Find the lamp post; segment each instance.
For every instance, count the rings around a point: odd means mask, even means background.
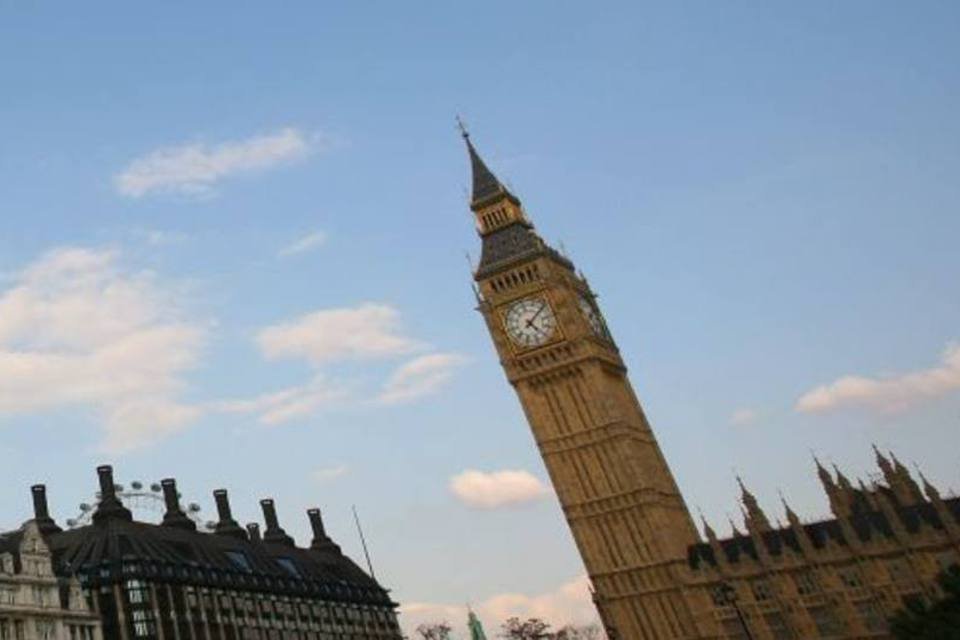
[[[739,621],[747,640],[755,640],[751,632],[741,609],[738,604],[738,598],[735,588],[726,582],[722,582],[719,587],[719,590],[722,602],[728,606],[732,606],[736,613]]]

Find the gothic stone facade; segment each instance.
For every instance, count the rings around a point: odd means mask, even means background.
[[[347,558],[325,532],[318,508],[307,511],[315,537],[308,548],[298,547],[280,526],[272,499],[261,500],[266,526],[261,537],[258,524],[243,528],[233,519],[225,490],[214,491],[220,518],[213,533],[198,532],[195,524],[181,509],[174,480],[162,481],[166,510],[161,525],[136,521],[117,496],[110,466],[99,467],[100,498],[91,524],[64,531],[49,517],[44,486],[34,486],[35,526],[52,555],[54,573],[63,577],[72,576],[90,599],[93,611],[101,617],[104,640],[400,640],[395,604],[385,589]],[[69,640],[100,640],[81,636]],[[31,640],[14,636],[8,640]]]
[[[475,273],[477,301],[507,377],[518,396],[594,588],[597,607],[610,637],[633,640],[746,637],[738,610],[755,638],[840,638],[885,637],[884,617],[901,604],[897,596],[914,593],[926,598],[935,594],[934,573],[956,550],[956,501],[923,501],[917,492],[900,495],[893,485],[863,492],[856,511],[830,522],[775,529],[751,519],[750,535],[703,544],[633,389],[624,364],[588,282],[569,259],[542,241],[519,201],[488,169],[464,130],[472,172],[472,206],[483,249]],[[881,567],[895,571],[890,583],[881,582]],[[837,490],[835,501],[849,500]]]
[[[77,579],[58,578],[53,571],[53,556],[35,521],[24,523],[20,530],[0,536],[0,640],[102,640],[99,618],[91,609]]]
[[[699,628],[710,634],[724,633],[729,638],[747,638],[746,626],[753,637],[777,640],[812,638],[889,638],[886,621],[910,599],[934,600],[942,596],[936,577],[960,561],[960,498],[946,498],[921,475],[922,489],[895,457],[876,452],[883,478],[854,486],[839,469],[833,475],[817,462],[817,470],[833,511],[833,519],[804,524],[784,501],[786,525],[773,526],[751,492],[740,483],[746,533],[733,526],[733,536],[719,540],[712,528],[704,521],[706,542],[690,546],[689,588],[710,593],[710,603],[694,612]]]

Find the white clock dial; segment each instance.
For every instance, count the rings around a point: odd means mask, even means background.
[[[606,336],[606,330],[604,322],[598,310],[593,302],[586,295],[581,295],[578,300],[578,305],[581,312],[596,335],[601,336]]]
[[[556,331],[556,319],[552,309],[546,299],[542,297],[534,297],[520,300],[509,306],[505,315],[505,324],[508,335],[518,345],[524,347],[533,347],[546,344]]]

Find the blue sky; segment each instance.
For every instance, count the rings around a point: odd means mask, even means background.
[[[479,248],[464,197],[469,171],[453,114],[463,115],[489,165],[518,192],[545,239],[563,244],[597,290],[643,403],[689,503],[718,524],[736,510],[734,468],[772,511],[780,488],[806,518],[827,513],[810,465],[810,449],[859,476],[871,471],[870,442],[894,449],[945,487],[959,487],[960,355],[949,346],[960,337],[960,179],[960,52],[957,3],[608,3],[585,12],[582,3],[352,3],[348,8],[289,2],[282,9],[245,3],[56,6],[0,2],[0,454],[0,525],[12,528],[29,515],[28,484],[47,481],[53,510],[63,520],[95,487],[94,465],[112,461],[121,481],[176,476],[185,495],[212,510],[211,490],[228,487],[239,518],[258,519],[256,499],[273,495],[288,531],[306,540],[305,507],[321,505],[334,535],[359,559],[349,505],[359,507],[380,577],[417,616],[459,616],[461,602],[477,602],[489,626],[506,610],[584,616],[580,564],[555,502],[529,477],[546,478],[516,400],[503,377],[474,304],[464,252]]]

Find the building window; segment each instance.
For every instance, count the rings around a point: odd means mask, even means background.
[[[125,588],[128,600],[130,604],[141,604],[149,602],[149,589],[147,584],[140,580],[127,580],[125,583]]]
[[[810,571],[804,571],[795,575],[794,580],[798,594],[802,596],[811,594],[817,592],[819,588],[815,575]]]
[[[722,621],[723,628],[725,633],[725,637],[731,640],[748,640],[749,637],[744,629],[742,624],[738,618],[729,618]]]
[[[42,620],[36,620],[35,625],[38,640],[53,640],[54,634],[54,624],[52,621]]]
[[[134,635],[139,638],[148,637],[154,635],[154,624],[151,611],[139,609],[132,612],[132,618],[134,631]]]
[[[856,607],[860,616],[863,620],[868,631],[874,632],[887,631],[886,621],[878,605],[872,601],[856,602]]]
[[[772,612],[765,615],[764,619],[772,637],[776,640],[793,640],[794,637],[781,612]]]
[[[246,554],[243,551],[234,550],[230,551],[226,551],[226,555],[232,564],[243,571],[248,572],[252,572],[252,566]]]
[[[841,634],[842,628],[837,618],[832,610],[825,606],[820,606],[809,609],[809,612],[817,628],[819,635],[825,637],[830,637]]]
[[[276,559],[276,560],[279,565],[290,574],[295,577],[300,577],[300,573],[296,565],[292,559],[287,557],[280,557]]]
[[[759,602],[770,600],[773,596],[770,586],[765,580],[759,580],[752,583],[752,590],[755,600]]]
[[[848,588],[854,589],[863,586],[862,578],[858,568],[851,566],[842,568],[837,572],[844,585]]]
[[[896,558],[889,561],[887,568],[892,580],[897,583],[908,582],[911,578],[911,571],[908,564],[904,558]]]

